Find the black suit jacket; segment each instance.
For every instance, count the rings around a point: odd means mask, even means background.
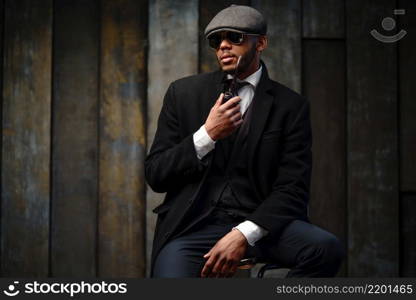
[[[250,128],[247,138],[249,163],[249,179],[256,193],[258,208],[246,218],[261,226],[269,231],[269,235],[277,237],[288,223],[295,219],[308,220],[307,215],[311,167],[311,133],[309,104],[306,99],[283,85],[269,79],[266,67],[263,63],[262,75],[253,99],[253,111]],[[212,154],[207,155],[201,162],[197,157],[193,142],[193,135],[204,123],[211,109],[222,90],[223,72],[217,71],[179,79],[170,85],[165,96],[153,144],[145,162],[145,172],[148,183],[154,191],[167,193],[163,203],[154,209],[158,216],[155,233],[152,256],[152,264],[160,250],[173,235],[197,196],[209,170]]]

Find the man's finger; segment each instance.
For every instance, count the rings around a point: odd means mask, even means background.
[[[222,103],[224,97],[224,93],[221,93],[215,104],[216,107],[219,107]]]
[[[201,277],[208,277],[211,273],[212,269],[216,262],[216,257],[214,256],[210,256],[208,260],[206,261],[204,266],[201,272]]]
[[[235,113],[237,114],[232,115],[231,120],[232,121],[234,122],[239,120],[243,117],[242,116],[240,112]]]
[[[223,266],[221,271],[222,277],[231,277],[229,276],[228,276],[230,272],[233,265],[233,261],[229,260],[225,262]]]
[[[223,109],[227,110],[228,109],[239,103],[241,100],[242,99],[238,96],[237,96],[235,97],[234,97],[229,100],[221,105]]]
[[[201,272],[201,277],[207,277],[211,272],[211,267],[208,263],[208,261],[207,261],[204,266]]]
[[[210,278],[211,277],[223,277],[221,272],[223,267],[224,263],[226,263],[226,259],[224,258],[220,258],[222,259],[217,259],[217,260],[213,268],[212,269]]]
[[[240,126],[243,122],[243,119],[239,118],[241,119],[239,119],[236,121],[234,121],[234,126],[236,127]]]
[[[206,254],[205,253],[203,257],[206,258],[210,256],[212,251],[212,247]]]
[[[233,115],[240,112],[241,108],[242,107],[238,104],[234,107],[233,107],[228,110],[231,114],[232,115]]]

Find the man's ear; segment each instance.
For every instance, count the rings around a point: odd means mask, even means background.
[[[257,51],[261,52],[267,48],[268,43],[267,36],[263,35],[260,35],[262,36],[258,36],[260,37],[258,38],[256,47]]]

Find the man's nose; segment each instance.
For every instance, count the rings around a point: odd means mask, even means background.
[[[222,40],[219,47],[221,50],[226,49],[232,48],[231,47],[231,43],[226,39],[222,39]]]

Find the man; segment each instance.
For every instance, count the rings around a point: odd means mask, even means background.
[[[308,102],[295,92],[268,78],[266,66],[260,59],[260,53],[267,48],[267,25],[262,15],[252,7],[233,5],[219,12],[206,27],[205,34],[215,52],[221,70],[215,72],[184,78],[173,82],[168,88],[158,122],[158,126],[154,141],[145,163],[146,178],[153,191],[167,193],[164,202],[153,211],[158,214],[152,256],[152,277],[231,277],[235,272],[242,258],[252,257],[280,264],[291,269],[287,276],[298,277],[327,277],[335,275],[341,263],[343,252],[338,240],[331,234],[309,223],[307,215],[311,166],[311,132]]]

